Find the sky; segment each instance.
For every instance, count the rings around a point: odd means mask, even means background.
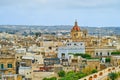
[[[79,25],[82,26],[92,26],[96,27],[111,26],[120,26],[120,0],[0,0],[0,25],[49,25],[47,26],[55,25],[74,25],[74,21],[77,19]]]

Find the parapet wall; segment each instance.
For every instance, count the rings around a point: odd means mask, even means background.
[[[98,72],[85,77],[78,80],[103,80],[108,77],[108,74],[112,72],[120,72],[120,66],[116,66],[118,67],[108,67],[108,68]]]

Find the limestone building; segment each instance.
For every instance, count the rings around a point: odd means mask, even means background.
[[[22,80],[22,76],[18,74],[16,74],[16,60],[14,55],[1,55],[0,58],[0,78],[3,80]]]
[[[61,47],[59,47],[58,50],[58,58],[63,59],[69,59],[69,55],[78,54],[84,54],[85,52],[85,47],[84,42],[69,42],[65,45],[67,46]]]
[[[84,38],[88,37],[87,36],[87,30],[81,30],[79,26],[78,25],[77,21],[75,21],[75,23],[72,29],[71,30],[71,36],[72,40],[76,42],[77,40],[77,42],[80,41],[84,41]]]

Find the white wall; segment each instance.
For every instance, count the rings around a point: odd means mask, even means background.
[[[115,49],[95,49],[95,56],[109,56],[111,55],[111,52],[115,51]],[[103,55],[100,54],[101,52],[102,54]],[[98,52],[98,55],[97,54]],[[109,52],[109,55],[108,54]]]
[[[32,68],[30,67],[19,67],[19,74],[21,75],[25,75],[25,78],[32,78]]]
[[[59,47],[58,50],[58,58],[60,58],[61,60],[62,54],[63,52],[65,54],[65,58],[68,59],[69,57],[69,53],[73,53],[74,54],[79,53],[84,54],[85,52],[85,47],[84,42],[68,42],[65,47]]]

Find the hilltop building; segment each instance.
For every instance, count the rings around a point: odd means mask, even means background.
[[[79,26],[78,25],[77,21],[75,21],[75,24],[71,30],[71,37],[74,42],[84,41],[84,40],[87,36],[87,30],[81,30]]]

